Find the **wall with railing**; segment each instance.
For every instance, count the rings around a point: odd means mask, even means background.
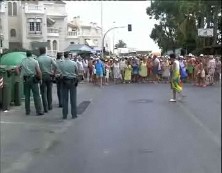
[[[59,29],[51,27],[48,27],[47,30],[47,36],[50,36],[59,37]]]
[[[44,13],[45,13],[44,6],[42,5],[28,4],[26,2],[25,7],[25,13],[41,13],[39,14]]]
[[[72,37],[78,37],[79,35],[80,34],[76,31],[68,31],[67,34],[67,36]]]

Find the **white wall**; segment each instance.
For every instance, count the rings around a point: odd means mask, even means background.
[[[23,11],[22,17],[21,17],[23,29],[22,33],[23,37],[22,35],[22,40],[23,48],[29,49],[33,48],[31,46],[31,42],[35,41],[42,42],[46,42],[47,40],[47,26],[46,15],[44,14],[37,14],[39,15],[31,14],[25,14]],[[34,17],[41,18],[42,20],[42,35],[37,37],[35,37],[31,35],[30,36],[28,32],[29,30],[28,31],[29,24],[28,26],[27,19],[30,18],[36,18]]]
[[[8,11],[7,4],[4,3],[6,2],[2,2],[2,4],[0,4],[2,7],[3,8],[5,9],[4,12],[0,13],[1,22],[2,28],[2,32],[4,36],[3,43],[3,50],[4,48],[8,49],[9,48],[9,44],[8,31]]]
[[[42,1],[42,2],[45,6],[47,15],[53,15],[57,14],[62,15],[67,15],[66,11],[65,4],[56,4],[52,1],[48,1],[46,2]]]
[[[33,1],[27,2],[18,1],[18,16],[8,17],[8,12],[2,13],[0,14],[2,19],[4,30],[4,47],[8,47],[9,43],[9,32],[12,28],[16,29],[16,38],[10,38],[10,42],[18,42],[22,43],[23,48],[31,49],[31,42],[36,41],[43,42],[47,42],[47,40],[51,40],[51,44],[52,42],[53,40],[57,40],[58,44],[58,51],[62,51],[70,45],[70,42],[74,42],[75,44],[79,43],[80,44],[85,44],[85,39],[98,40],[98,47],[101,47],[101,42],[102,38],[95,35],[101,36],[101,33],[96,33],[96,29],[93,25],[91,28],[87,27],[83,27],[83,34],[89,36],[85,37],[71,38],[67,38],[67,30],[68,32],[67,23],[68,25],[67,17],[62,15],[66,15],[66,10],[64,4],[56,4],[52,1]],[[42,37],[31,37],[28,33],[28,29],[27,18],[36,18],[42,18],[43,22],[42,23]],[[51,15],[49,17],[56,21],[55,25],[53,27],[59,29],[59,37],[47,37],[47,15]],[[45,6],[45,10],[44,14],[25,13],[25,3],[31,4],[42,5],[46,4]],[[82,28],[80,28],[80,34],[82,34]],[[51,49],[53,48],[52,44]]]
[[[66,48],[65,45],[65,40],[67,36],[67,18],[55,18],[51,17],[52,19],[56,21],[54,25],[52,26],[59,29],[59,36],[58,41],[59,39],[59,44],[58,51],[62,51]]]
[[[8,16],[8,28],[9,42],[21,42],[22,40],[21,34],[21,30],[22,26],[21,28],[20,15],[20,10],[19,12],[20,8],[19,9],[20,5],[20,1],[15,1],[17,4],[17,15],[15,16]],[[15,29],[16,31],[16,37],[11,37],[10,33],[11,29]],[[8,7],[8,3],[7,1],[7,5]]]

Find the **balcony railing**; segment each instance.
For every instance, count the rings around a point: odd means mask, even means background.
[[[48,37],[49,36],[59,36],[59,29],[55,28],[47,28]]]
[[[59,29],[53,28],[47,28],[49,34],[50,33],[59,33]]]
[[[78,37],[79,33],[76,31],[68,31],[67,35],[70,37]]]
[[[0,12],[3,13],[5,12],[5,5],[3,1],[1,4],[0,2]]]
[[[26,36],[31,37],[43,37],[43,35],[41,31],[28,31],[28,35]]]
[[[79,34],[79,36],[88,37],[92,37],[97,38],[101,37],[101,34],[94,33],[88,32],[83,32]]]
[[[25,13],[36,13],[40,14],[44,13],[44,6],[40,5],[36,5],[26,4],[25,7]]]

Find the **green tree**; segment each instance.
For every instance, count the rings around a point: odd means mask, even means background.
[[[163,51],[172,50],[180,47],[188,49],[188,52],[198,49],[203,48],[204,45],[214,45],[220,43],[221,37],[218,33],[222,34],[221,33],[221,15],[218,14],[221,12],[221,1],[211,1],[199,0],[195,1],[191,0],[183,0],[171,1],[155,0],[151,5],[151,7],[148,7],[146,11],[147,15],[154,19],[158,20],[160,24],[156,24],[153,29],[150,36],[159,46]],[[203,28],[205,27],[214,29],[214,38],[202,38],[198,37],[198,28]]]
[[[123,40],[119,40],[117,44],[115,44],[115,48],[126,48],[127,46],[127,45]]]

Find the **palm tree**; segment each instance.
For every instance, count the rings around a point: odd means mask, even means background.
[[[116,50],[118,48],[126,48],[127,44],[122,40],[119,40],[117,44],[115,44],[115,45]]]

